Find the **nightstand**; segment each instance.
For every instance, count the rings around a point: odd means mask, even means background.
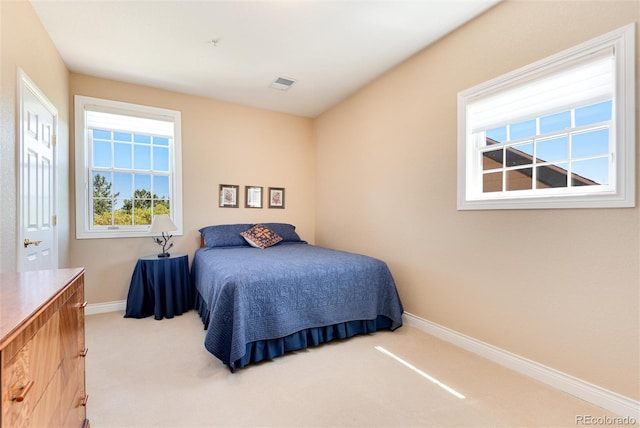
[[[160,258],[156,255],[139,258],[132,275],[127,301],[125,317],[136,318],[143,318],[153,315],[157,321],[164,317],[169,318],[179,315],[193,308],[194,293],[189,273],[188,254],[173,254],[169,257]]]

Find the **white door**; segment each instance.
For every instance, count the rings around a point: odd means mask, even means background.
[[[19,131],[20,140],[19,179],[18,216],[18,271],[26,271],[58,268],[58,259],[55,209],[56,205],[56,160],[55,151],[57,124],[57,110],[46,98],[25,73],[20,69],[18,73],[19,85]]]

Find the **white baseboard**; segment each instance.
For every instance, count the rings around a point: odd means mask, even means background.
[[[452,330],[435,323],[405,312],[403,318],[406,324],[417,328],[425,332],[490,360],[515,371],[530,377],[621,416],[640,420],[640,402],[634,400],[603,388],[507,351]]]
[[[126,309],[126,301],[124,300],[122,301],[117,301],[95,304],[88,304],[85,309],[85,315],[92,315],[110,312],[116,312],[120,311],[124,312]]]

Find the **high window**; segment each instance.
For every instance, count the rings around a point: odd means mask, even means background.
[[[616,207],[635,206],[635,153],[634,26],[630,25],[526,67],[460,93],[458,97],[458,209]]]
[[[154,215],[168,214],[179,229],[175,234],[182,234],[180,112],[88,97],[75,96],[76,146],[76,238],[98,238],[148,236],[148,230]]]

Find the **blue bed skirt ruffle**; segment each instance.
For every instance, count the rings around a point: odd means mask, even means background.
[[[245,354],[241,359],[234,362],[230,367],[233,372],[235,368],[241,368],[251,363],[272,359],[288,352],[302,349],[312,346],[317,346],[323,343],[338,339],[345,339],[356,335],[369,333],[385,329],[391,329],[392,320],[385,316],[380,315],[375,320],[359,320],[340,323],[328,326],[306,329],[281,338],[271,339],[252,342],[247,344]],[[195,307],[199,314],[206,330],[209,324],[210,314],[208,307],[200,294],[196,291]]]

